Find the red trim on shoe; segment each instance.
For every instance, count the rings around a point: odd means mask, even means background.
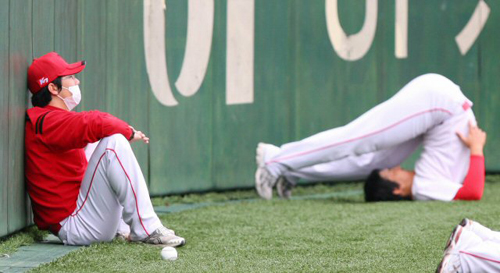
[[[444,250],[446,252],[448,252],[455,247],[456,243],[457,244],[462,232],[464,227],[460,225],[457,225],[453,230],[448,241],[446,246]]]
[[[485,260],[496,263],[500,263],[500,261],[498,260],[496,260],[489,258],[484,257],[474,254],[463,251],[458,251],[461,253],[475,257],[480,259]]]
[[[341,142],[335,143],[322,147],[312,150],[280,158],[275,159],[265,163],[266,164],[276,163],[281,161],[308,154],[316,152],[330,148],[336,146],[351,142],[378,134],[382,132],[390,129],[408,120],[420,115],[432,112],[444,112],[448,114],[452,115],[452,112],[446,109],[440,108],[435,108],[413,114],[393,124],[374,132],[361,136],[346,140]]]
[[[90,184],[87,194],[84,201],[81,206],[76,212],[69,216],[73,217],[77,215],[81,210],[85,204],[88,198],[90,191],[92,187],[94,177],[98,167],[102,159],[106,153],[106,151],[112,151],[115,155],[118,161],[129,181],[129,183],[134,195],[138,217],[140,221],[141,225],[148,236],[150,235],[146,228],[145,227],[142,221],[142,217],[140,215],[137,199],[137,196],[133,186],[132,186],[130,177],[129,176],[122,164],[115,150],[108,148],[106,148],[106,150],[101,156],[99,159],[98,163],[95,168]]]

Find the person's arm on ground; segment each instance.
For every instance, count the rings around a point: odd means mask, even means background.
[[[486,142],[486,133],[479,128],[471,123],[469,123],[469,135],[466,137],[457,132],[458,137],[462,140],[461,141],[471,150],[469,170],[462,186],[457,193],[454,200],[480,200],[483,194],[485,178],[485,167],[483,149]]]

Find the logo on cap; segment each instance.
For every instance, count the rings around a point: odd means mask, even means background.
[[[46,77],[42,77],[44,78],[39,79],[39,85],[42,86],[47,83],[48,83],[48,78]]]

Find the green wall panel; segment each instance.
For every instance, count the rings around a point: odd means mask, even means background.
[[[27,83],[26,68],[31,59],[32,53],[31,37],[32,29],[31,13],[32,4],[30,0],[23,0],[15,1],[11,0],[9,7],[9,14],[16,14],[16,16],[9,16],[10,20],[9,42],[9,85],[8,92],[10,92],[8,101],[9,109],[7,115],[9,119],[8,142],[8,166],[9,170],[7,178],[9,182],[8,193],[8,231],[12,232],[22,228],[27,224],[26,196],[24,180],[24,129],[25,111],[27,103]]]
[[[254,103],[246,104],[226,105],[226,97],[223,89],[216,93],[214,98],[212,178],[215,188],[221,189],[248,186],[249,178],[253,177],[255,165],[255,149],[259,141],[278,143],[290,139],[293,135],[293,128],[292,117],[294,109],[292,84],[292,66],[290,37],[294,33],[289,25],[290,19],[293,15],[292,2],[288,1],[255,1],[254,52]],[[218,49],[213,68],[218,70],[219,78],[214,82],[214,86],[225,86],[226,62],[224,57],[226,53],[226,37],[225,32],[227,21],[226,7],[221,5],[223,9],[220,14],[221,18],[218,32],[223,33],[220,44],[214,44],[214,48]],[[249,155],[244,157],[239,156],[242,154]],[[233,132],[228,134],[224,132]]]
[[[295,119],[297,123],[296,140],[300,139],[321,131],[345,124],[374,105],[376,96],[376,54],[373,45],[364,57],[362,62],[347,62],[341,59],[335,52],[328,36],[324,1],[314,1],[313,4],[298,0],[297,28],[299,32],[297,39],[296,67],[301,69],[295,73],[297,96],[296,100],[297,108]],[[348,35],[358,32],[364,21],[364,1],[354,1],[362,5],[347,5],[347,1],[339,1],[339,19],[344,30]]]
[[[500,36],[497,34],[500,27],[500,1],[485,1],[490,6],[491,10],[488,21],[483,31],[484,32],[479,38],[478,50],[479,58],[478,62],[479,66],[478,72],[480,80],[478,90],[474,90],[475,112],[480,124],[488,134],[488,142],[485,150],[486,164],[488,170],[500,172],[500,146],[498,145],[500,138],[500,128],[498,120],[500,116],[500,107],[498,107],[500,100],[500,93],[499,91],[500,81],[499,77],[500,73],[500,56],[497,51],[500,47]]]
[[[206,190],[212,188],[211,174],[212,158],[212,131],[213,99],[214,93],[222,90],[221,86],[217,84],[218,89],[214,87],[212,79],[215,75],[207,73],[205,80],[196,94],[191,97],[183,97],[176,88],[175,83],[178,77],[184,57],[184,48],[186,44],[187,22],[187,1],[167,1],[166,20],[166,52],[168,76],[173,93],[179,104],[174,107],[166,107],[160,104],[153,95],[150,96],[149,109],[150,134],[151,138],[150,151],[150,189],[152,194],[160,194],[182,192],[197,190]],[[218,36],[217,25],[222,16],[219,12],[225,7],[221,2],[216,2],[214,36],[212,50],[221,42]],[[212,67],[216,55],[213,50],[208,70]],[[152,93],[148,90],[142,90],[146,92]]]
[[[33,44],[33,57],[36,58],[54,50],[55,31],[54,27],[55,15],[54,6],[55,0],[37,0],[33,2],[33,14],[32,18],[33,22],[32,24],[33,28],[32,38]]]
[[[82,97],[82,101],[79,108],[87,110],[100,109],[106,109],[107,104],[107,85],[106,87],[107,75],[106,58],[107,54],[106,50],[107,46],[106,39],[106,35],[107,1],[93,0],[88,0],[84,1],[80,1],[80,12],[77,13],[80,19],[81,39],[80,50],[77,55],[80,57],[67,61],[72,62],[83,60],[87,61],[86,69],[77,76],[81,83]]]
[[[105,58],[101,60],[104,64],[106,71],[106,77],[104,86],[106,90],[118,90],[120,80],[116,74],[119,70],[120,51],[124,46],[116,41],[119,39],[120,33],[117,32],[119,27],[118,24],[119,9],[118,11],[119,1],[112,0],[110,1],[106,1],[106,21],[104,25],[101,25],[101,28],[105,28],[106,32],[105,40],[101,40],[100,45],[103,47],[100,49],[105,51]],[[103,96],[105,93],[106,110],[117,117],[120,113],[120,105],[127,96],[123,96],[117,92],[106,92],[104,89]],[[86,73],[90,73],[92,71],[86,71]],[[109,72],[113,70],[113,74]]]
[[[0,128],[4,128],[3,132],[0,135],[0,177],[3,179],[0,179],[0,236],[8,233],[8,216],[9,198],[8,200],[10,184],[20,183],[17,181],[13,181],[9,184],[9,159],[8,140],[9,122],[9,73],[10,69],[9,62],[9,46],[8,42],[9,26],[9,0],[0,0],[0,5],[3,7],[0,11],[0,41],[5,41],[0,44],[0,70]]]
[[[153,195],[248,187],[252,187],[255,168],[255,147],[261,141],[280,144],[301,139],[314,133],[345,124],[377,104],[389,98],[414,77],[431,72],[443,74],[456,82],[473,102],[478,122],[488,132],[487,157],[486,162],[488,171],[500,171],[500,132],[496,120],[500,113],[496,105],[500,100],[497,90],[500,58],[497,53],[500,43],[496,30],[500,27],[500,3],[492,0],[484,1],[491,11],[484,30],[464,56],[460,53],[455,38],[468,22],[480,1],[458,0],[430,0],[408,1],[408,56],[402,59],[395,56],[395,1],[378,1],[375,37],[367,53],[359,60],[347,61],[337,54],[328,35],[325,0],[256,0],[243,3],[254,3],[253,48],[253,103],[228,104],[226,100],[228,67],[228,17],[230,0],[215,0],[213,31],[208,66],[199,90],[191,96],[182,95],[176,84],[184,64],[190,16],[188,1],[167,0],[165,15],[166,66],[171,89],[178,105],[166,106],[160,103],[152,92],[145,61],[143,0],[82,0],[78,1],[56,0],[0,0],[3,8],[0,13],[0,62],[4,64],[0,71],[0,104],[2,115],[0,126],[7,129],[0,137],[0,170],[5,180],[0,182],[0,236],[21,228],[29,223],[30,214],[25,211],[22,147],[24,112],[26,108],[26,70],[32,58],[54,50],[71,62],[87,60],[87,68],[80,75],[83,99],[77,110],[99,109],[110,113],[128,122],[137,129],[144,131],[152,139],[149,145],[138,143],[132,145]],[[338,0],[339,21],[346,35],[356,34],[362,29],[365,19],[365,0]],[[404,164],[412,168],[416,155]]]
[[[89,50],[90,55],[93,50],[98,50],[102,52],[102,58],[94,60],[94,67],[98,68],[98,72],[87,70],[88,74],[97,74],[99,78],[91,79],[89,84],[93,84],[92,90],[95,94],[95,101],[102,99],[101,104],[105,101],[107,107],[101,108],[96,104],[94,108],[106,111],[128,122],[131,126],[148,134],[147,104],[149,95],[144,83],[147,82],[144,75],[142,66],[143,60],[142,48],[142,43],[138,43],[142,38],[142,1],[128,1],[126,6],[120,1],[106,1],[106,7],[101,19],[106,18],[102,23],[102,28],[106,30],[95,37],[89,36],[88,39],[95,39],[93,48]],[[144,174],[148,176],[148,146],[142,143],[137,143],[132,145]],[[95,5],[89,7],[88,12],[95,11]]]
[[[136,0],[129,0],[126,5],[122,5],[122,1],[108,2],[108,10],[117,10],[116,17],[116,25],[117,29],[108,29],[108,31],[114,31],[119,34],[114,41],[110,41],[106,50],[113,58],[108,59],[107,74],[108,79],[113,78],[117,79],[115,88],[110,88],[100,91],[115,94],[114,99],[118,100],[116,111],[116,116],[126,121],[138,130],[142,131],[148,135],[149,128],[147,111],[150,94],[144,84],[147,80],[144,73],[144,55],[137,52],[143,52],[143,44],[136,41],[142,41],[142,1]],[[141,143],[132,144],[135,153],[143,172],[147,176],[149,171],[148,158],[148,145]]]
[[[78,40],[81,34],[78,25],[78,1],[55,0],[54,7],[54,16],[55,14],[54,25],[55,38],[54,42],[55,50],[64,58],[69,62],[72,62],[78,58]]]

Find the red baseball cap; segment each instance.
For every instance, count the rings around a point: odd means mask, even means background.
[[[69,64],[56,52],[50,52],[37,59],[34,59],[33,62],[28,69],[28,86],[31,93],[35,94],[54,80],[58,77],[76,74],[80,72],[84,69],[86,65],[86,61],[80,61],[75,63]]]

